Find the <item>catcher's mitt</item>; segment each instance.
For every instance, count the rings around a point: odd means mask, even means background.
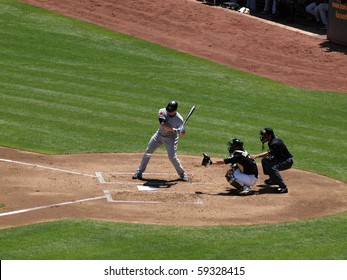
[[[206,166],[212,164],[212,161],[209,155],[205,153],[203,153],[203,159],[201,165],[202,165],[206,167],[208,167]]]

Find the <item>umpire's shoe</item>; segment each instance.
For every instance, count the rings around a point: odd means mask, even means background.
[[[277,190],[278,193],[288,193],[288,188],[285,186],[281,187],[278,187]]]
[[[141,173],[137,171],[133,176],[132,179],[137,179],[141,180],[142,178],[142,173]]]

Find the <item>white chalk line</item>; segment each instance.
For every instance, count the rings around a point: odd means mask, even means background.
[[[128,172],[95,172],[95,175],[88,174],[57,168],[41,165],[30,163],[12,160],[0,158],[0,161],[34,167],[39,168],[66,173],[77,175],[87,176],[88,177],[97,178],[101,184],[116,184],[120,185],[129,184],[134,185],[134,184],[138,185],[138,182],[124,182],[120,181],[112,182],[107,182],[102,174],[105,173],[117,175],[129,175],[134,173]],[[94,200],[100,199],[106,197],[108,202],[125,203],[145,203],[150,204],[165,203],[161,201],[142,201],[120,200],[115,200],[114,201],[108,190],[104,190],[104,196],[93,198],[77,200],[49,205],[32,208],[13,211],[11,212],[1,213],[0,217],[28,212],[43,209],[60,206],[76,203]],[[169,173],[162,173],[155,172],[151,173],[146,173],[146,175],[169,175]],[[201,183],[198,182],[194,183],[186,183],[191,185],[208,184],[210,183]],[[195,204],[203,204],[201,200],[197,200],[199,201],[192,203]],[[175,202],[178,204],[186,204],[188,203],[182,202]],[[153,183],[154,186],[157,183]]]
[[[146,184],[157,185],[161,185],[164,183],[162,182],[149,182],[152,180],[148,179],[148,183],[145,178],[139,181],[137,179],[135,182],[121,181],[111,181],[113,182],[108,181],[104,178],[103,173],[105,173],[113,175],[130,175],[134,173],[126,172],[95,172],[95,176],[99,181],[100,184],[119,185],[125,185],[123,184],[130,185],[139,184],[139,182],[146,182]],[[183,182],[183,183],[187,185],[216,185],[215,183],[199,182]],[[172,175],[172,173],[143,173],[143,175],[164,175],[169,176],[167,175]],[[182,182],[178,178],[176,182],[176,180],[172,181],[167,181],[167,184],[177,183]]]
[[[131,175],[129,174],[133,175],[135,173],[127,172],[102,172],[100,173],[105,173],[119,175]],[[151,175],[171,175],[174,173],[167,173],[163,172],[157,173],[159,172],[155,173],[150,173],[146,172],[142,174]]]
[[[162,202],[156,201],[145,201],[127,200],[114,200],[111,195],[109,190],[104,190],[105,197],[106,197],[108,202],[111,203],[123,203],[140,204],[140,203],[147,204],[157,204]]]
[[[13,215],[38,210],[44,209],[61,206],[78,203],[92,201],[96,200],[103,199],[106,197],[104,196],[98,196],[100,197],[87,198],[85,199],[75,200],[67,202],[58,203],[49,205],[36,207],[32,208],[23,209],[9,212],[3,213],[0,214],[0,217],[5,216]]]
[[[152,201],[128,200],[114,200],[111,194],[111,192],[115,192],[115,193],[119,192],[123,192],[125,191],[118,190],[104,190],[105,197],[106,197],[108,202],[115,203],[122,203],[141,204],[158,204],[167,203],[169,202],[157,201]],[[188,202],[176,201],[172,203],[174,204],[189,204],[202,205],[204,204],[202,200],[200,199],[195,200],[197,201],[192,202]],[[196,193],[190,192],[162,192],[160,193],[180,194],[191,194],[196,195]],[[126,191],[128,193],[135,193],[135,191]]]
[[[40,165],[29,163],[17,161],[5,159],[1,159],[0,157],[0,161],[6,162],[19,164],[28,166],[40,168],[49,170],[61,172],[84,176],[96,178],[97,176],[95,175],[87,174],[79,172],[71,171],[68,170],[51,167]]]

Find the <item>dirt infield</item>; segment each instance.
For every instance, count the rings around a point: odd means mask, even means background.
[[[293,169],[283,173],[289,187],[289,194],[275,194],[272,188],[262,185],[264,179],[261,175],[253,196],[239,197],[234,190],[229,188],[224,176],[227,166],[217,166],[201,167],[201,157],[179,156],[190,177],[190,182],[177,181],[178,177],[165,154],[154,154],[142,181],[130,179],[139,162],[142,154],[93,154],[71,155],[43,155],[4,148],[0,148],[0,183],[1,187],[0,200],[6,207],[0,209],[0,228],[4,228],[46,221],[68,218],[88,218],[122,222],[161,224],[172,224],[200,226],[205,225],[222,225],[274,223],[284,221],[294,221],[338,213],[347,210],[347,189],[345,184],[326,177]]]
[[[227,166],[200,167],[201,158],[179,155],[191,178],[190,182],[176,181],[177,177],[165,154],[154,154],[144,176],[144,181],[130,180],[140,160],[141,154],[43,155],[4,148],[0,148],[0,202],[6,206],[0,209],[0,228],[4,228],[46,221],[68,218],[89,218],[123,222],[165,224],[196,225],[249,224],[274,223],[285,221],[293,221],[338,213],[347,210],[347,189],[345,184],[326,177],[294,169],[282,173],[289,186],[289,194],[275,194],[271,188],[261,185],[265,177],[260,177],[254,196],[238,197],[230,190],[224,176]],[[153,0],[149,1],[133,0],[122,1],[100,0],[28,0],[33,4],[128,34],[249,72],[300,87],[347,92],[347,52],[339,48],[335,49],[324,39],[275,26],[249,16],[217,7],[210,7],[193,0]]]

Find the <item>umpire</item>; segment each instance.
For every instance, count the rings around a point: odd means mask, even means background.
[[[280,193],[287,193],[288,189],[284,181],[281,176],[280,171],[286,170],[291,168],[293,164],[293,157],[282,140],[278,138],[274,133],[273,128],[265,128],[260,131],[260,139],[263,144],[268,142],[269,151],[256,155],[251,156],[253,159],[262,158],[261,162],[264,174],[270,177],[263,182],[268,185],[278,185],[277,192]]]

